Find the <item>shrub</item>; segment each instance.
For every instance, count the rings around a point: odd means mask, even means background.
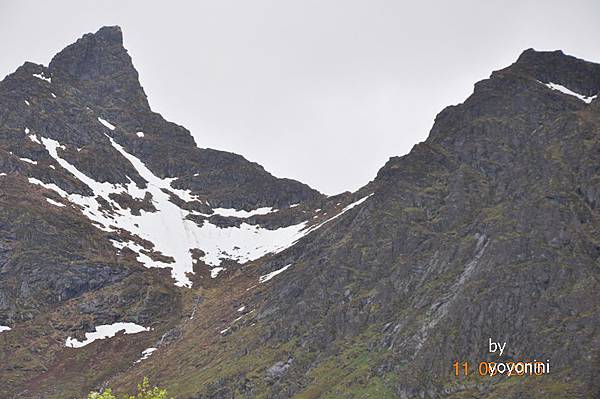
[[[137,393],[134,395],[129,395],[122,398],[124,399],[168,399],[166,390],[158,387],[151,387],[148,378],[144,377],[142,383],[137,385]],[[111,389],[105,389],[102,393],[96,392],[92,392],[88,394],[88,399],[117,399],[117,397],[112,393]]]
[[[103,393],[93,392],[89,393],[88,398],[89,399],[116,399],[116,398],[112,393],[111,389],[107,389],[102,392]]]

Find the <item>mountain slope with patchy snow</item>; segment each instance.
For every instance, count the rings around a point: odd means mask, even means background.
[[[585,398],[598,390],[598,272],[600,233],[600,158],[600,66],[556,52],[525,51],[516,63],[477,83],[473,94],[464,103],[446,108],[438,115],[429,137],[405,156],[391,158],[372,181],[356,192],[327,197],[299,182],[277,178],[239,155],[198,147],[188,131],[152,112],[117,27],[105,27],[78,40],[55,56],[48,67],[26,63],[0,83],[0,365],[0,397],[39,398],[79,397],[108,385],[125,393],[146,375],[180,399],[324,397],[489,398],[548,397],[559,391]],[[459,381],[448,370],[455,359],[490,359],[481,348],[489,335],[510,342],[506,362],[525,356],[550,359],[553,375],[533,378]]]

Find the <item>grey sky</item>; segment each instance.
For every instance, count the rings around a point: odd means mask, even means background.
[[[414,144],[425,139],[436,115],[444,106],[461,102],[472,92],[473,83],[514,61],[523,49],[532,47],[541,50],[561,49],[567,53],[596,62],[600,61],[600,1],[420,1],[410,2],[374,0],[230,1],[50,1],[0,1],[0,76],[5,76],[27,60],[47,65],[53,55],[85,33],[94,32],[101,26],[119,24],[123,29],[125,42],[154,110],[191,130],[199,146],[237,152],[258,163],[277,176],[296,178],[328,194],[355,189],[369,182],[390,156],[406,154]]]

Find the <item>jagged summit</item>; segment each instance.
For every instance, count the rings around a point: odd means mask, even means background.
[[[320,193],[301,183],[287,179],[277,179],[256,163],[250,162],[240,155],[221,151],[198,148],[190,132],[181,126],[167,121],[160,115],[151,111],[131,58],[123,46],[122,31],[118,26],[102,28],[95,33],[88,33],[56,55],[47,67],[28,62],[0,83],[0,87],[4,88],[5,101],[11,100],[10,108],[17,110],[14,128],[23,130],[23,126],[43,126],[46,136],[78,148],[97,146],[96,151],[80,152],[73,156],[78,158],[85,172],[101,181],[122,182],[126,177],[128,168],[116,157],[108,163],[97,154],[113,152],[96,118],[100,117],[119,127],[112,134],[133,154],[143,159],[156,174],[162,177],[177,177],[174,185],[212,193],[211,204],[251,210],[263,206],[282,206],[320,197]],[[282,188],[273,191],[273,184]],[[22,112],[26,103],[27,109],[30,113]],[[132,179],[136,179],[136,173],[130,173]]]
[[[95,34],[89,33],[85,35],[92,35],[97,37],[98,39],[117,44],[123,45],[123,35],[121,27],[117,25],[112,26],[104,26],[100,28]]]
[[[544,83],[552,83],[559,84],[585,96],[594,96],[600,92],[600,64],[595,63],[577,58],[570,55],[566,55],[562,50],[548,51],[537,51],[531,48],[526,50],[520,55],[515,63],[499,72],[500,73],[510,73],[526,75]]]
[[[88,33],[56,55],[49,64],[49,71],[56,82],[70,85],[80,90],[81,94],[92,98],[100,105],[107,108],[125,108],[135,110],[148,110],[149,106],[145,93],[139,82],[139,76],[133,65],[131,58],[123,46],[123,38],[121,29],[117,26],[100,28],[95,34]]]
[[[512,129],[513,142],[525,142],[535,129],[561,111],[576,111],[599,105],[600,79],[600,65],[565,54],[560,50],[552,51],[537,51],[533,49],[527,49],[521,53],[516,62],[506,68],[493,72],[489,78],[475,83],[474,91],[463,103],[446,107],[437,115],[428,140],[414,146],[411,152],[403,157],[392,157],[378,172],[375,182],[390,179],[416,179],[437,167],[439,161],[444,159],[439,150],[455,150],[457,146],[466,147],[484,139],[493,140],[494,136],[489,133],[491,129],[485,127],[491,123],[491,118],[501,118],[506,120],[507,126],[516,124],[516,118],[522,123],[521,129]],[[479,165],[483,169],[491,168],[491,165]],[[496,146],[499,142],[491,142],[490,146]],[[475,120],[479,128],[473,128]],[[471,141],[464,139],[472,135]],[[409,162],[402,158],[409,158]]]

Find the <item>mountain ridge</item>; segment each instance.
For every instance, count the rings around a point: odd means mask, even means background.
[[[108,27],[87,35],[55,57],[48,68],[27,63],[0,84],[0,236],[0,324],[13,328],[0,334],[0,381],[1,395],[37,398],[76,397],[107,385],[126,392],[145,375],[180,398],[286,397],[398,397],[402,398],[525,397],[591,397],[597,390],[600,338],[594,326],[598,321],[598,270],[600,259],[600,139],[600,66],[556,52],[523,51],[516,63],[477,83],[470,98],[439,113],[428,138],[402,157],[391,157],[372,180],[356,192],[327,197],[300,183],[275,178],[236,155],[198,148],[188,131],[150,111],[118,28]],[[483,350],[488,336],[509,342],[503,362],[531,356],[551,360],[553,373],[537,378],[455,379],[451,367],[454,360],[499,360]],[[136,334],[121,334],[74,349],[65,346],[99,327],[121,322],[134,322],[149,329]],[[182,250],[147,221],[162,215],[161,229],[181,226],[198,237]],[[124,77],[95,54],[98,46],[127,65]],[[157,348],[146,360],[138,362],[143,351]],[[94,67],[107,74],[109,80],[98,79]],[[176,288],[173,278],[189,288]],[[222,232],[236,237],[225,241]]]

